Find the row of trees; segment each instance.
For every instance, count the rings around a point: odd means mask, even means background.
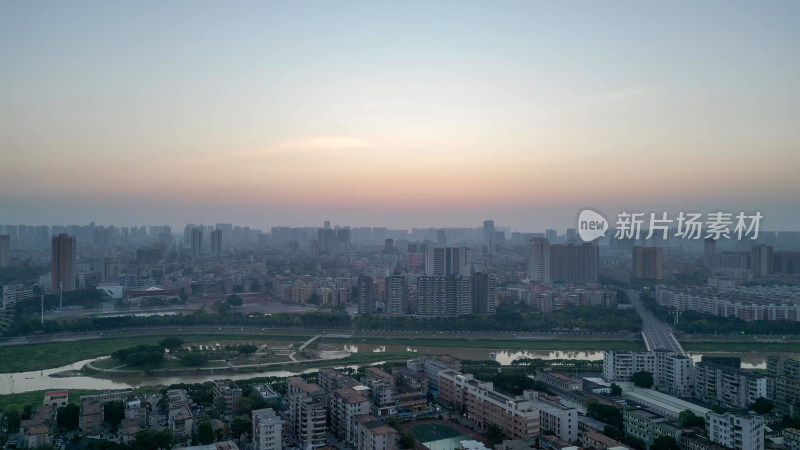
[[[792,321],[755,321],[749,322],[736,318],[714,316],[694,311],[683,311],[676,327],[681,332],[696,334],[737,334],[741,333],[754,334],[800,334],[800,322]],[[673,319],[668,308],[658,305],[652,295],[643,293],[639,295],[643,304],[661,320],[667,323],[672,323]]]
[[[69,321],[46,321],[42,326],[38,320],[17,320],[8,332],[13,335],[24,335],[36,332],[61,332],[102,330],[143,327],[181,327],[231,325],[308,329],[367,329],[371,330],[398,329],[413,331],[545,331],[560,330],[605,331],[640,330],[640,320],[634,310],[621,310],[605,307],[582,307],[572,306],[550,313],[523,313],[509,312],[502,306],[496,315],[466,315],[455,317],[437,317],[433,318],[384,316],[360,316],[352,319],[346,312],[316,312],[301,314],[282,313],[267,315],[249,315],[233,310],[237,307],[227,301],[218,304],[224,311],[213,314],[200,310],[188,315],[137,317],[133,316],[117,317],[83,317]]]

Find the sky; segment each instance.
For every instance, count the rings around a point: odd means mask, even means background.
[[[137,224],[234,223],[265,229],[275,225],[316,226],[326,219],[338,225],[409,227],[479,226],[484,218],[522,232],[573,226],[579,210],[587,206],[611,214],[620,211],[761,211],[764,229],[800,231],[800,1],[632,1],[374,1],[208,2],[202,1],[40,2],[0,1],[0,224]]]

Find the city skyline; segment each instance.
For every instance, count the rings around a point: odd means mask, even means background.
[[[799,165],[800,65],[796,56],[798,3],[716,2],[631,5],[623,1],[576,5],[511,1],[504,7],[478,3],[348,3],[306,5],[241,3],[238,8],[211,3],[127,5],[80,2],[47,6],[8,1],[0,5],[0,54],[9,68],[0,78],[10,88],[0,93],[0,147],[5,151],[0,173],[0,208],[9,222],[112,223],[236,222],[255,226],[316,224],[322,220],[393,227],[450,226],[492,218],[517,230],[566,227],[586,205],[610,214],[622,210],[660,211],[697,210],[762,211],[765,229],[795,229],[800,193],[795,172]]]

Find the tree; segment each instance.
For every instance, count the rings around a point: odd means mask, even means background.
[[[692,411],[688,409],[683,411],[679,414],[678,418],[683,427],[702,426],[705,424],[704,418],[697,415]]]
[[[171,336],[163,339],[158,343],[162,347],[167,348],[171,351],[174,351],[180,348],[185,342],[180,338]]]
[[[409,433],[401,433],[398,442],[401,449],[411,449],[415,448],[415,440],[413,436]]]
[[[79,424],[80,408],[78,405],[71,403],[63,407],[58,408],[57,413],[57,423],[58,427],[67,431],[72,431],[78,428]]]
[[[206,420],[197,425],[197,434],[198,444],[203,445],[207,445],[213,443],[215,439],[213,428],[211,422]]]
[[[308,298],[307,302],[308,304],[319,305],[320,303],[320,299],[318,294],[316,293],[312,293],[310,297]]]
[[[505,435],[500,427],[489,423],[486,433],[484,434],[485,438],[489,440],[492,445],[494,445],[502,442],[505,437]]]
[[[619,408],[612,406],[596,402],[590,404],[587,409],[587,416],[602,421],[619,429],[623,429],[623,416]]]
[[[654,385],[654,381],[652,373],[645,371],[635,372],[631,377],[631,380],[635,386],[645,388],[650,388]]]
[[[774,409],[774,404],[770,401],[763,397],[759,397],[755,402],[749,405],[749,408],[759,414],[766,414],[770,412]]]
[[[386,425],[387,425],[393,428],[398,431],[401,431],[400,423],[398,419],[396,417],[392,416],[388,416],[384,421]]]
[[[653,443],[650,447],[650,450],[679,450],[679,447],[676,441],[672,436],[662,435],[654,439]]]
[[[104,416],[106,421],[116,430],[121,422],[125,417],[125,413],[124,404],[120,401],[112,401],[104,404]]]
[[[247,344],[243,344],[245,345],[239,345],[237,349],[240,354],[250,354],[254,353],[258,350],[258,346]]]
[[[194,352],[183,355],[180,359],[182,364],[189,367],[199,367],[204,365],[208,362],[208,358],[204,355],[199,353]]]
[[[618,396],[622,394],[622,390],[621,386],[620,386],[615,383],[611,383],[611,387],[610,385],[612,395]]]
[[[243,433],[250,431],[252,426],[251,421],[243,417],[235,417],[231,425],[231,430],[233,437],[238,439]]]
[[[213,304],[213,308],[218,314],[223,315],[225,315],[229,313],[231,309],[231,306],[226,302],[216,302]]]
[[[226,302],[230,307],[234,308],[239,307],[243,305],[243,299],[239,296],[235,294],[230,294],[226,300]]]
[[[173,438],[172,433],[167,429],[166,429],[155,432],[148,430],[143,430],[136,433],[134,440],[130,445],[130,450],[167,450],[172,448]]]

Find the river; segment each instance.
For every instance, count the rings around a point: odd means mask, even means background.
[[[272,376],[285,377],[319,370],[314,368],[298,371],[277,370],[236,374],[217,374],[153,377],[116,377],[112,379],[91,376],[51,377],[50,375],[69,370],[77,370],[87,363],[101,358],[96,358],[76,362],[62,367],[36,371],[0,374],[0,395],[40,390],[63,389],[118,389],[151,385],[167,385],[184,382],[197,383],[221,378],[242,379]],[[397,345],[353,345],[345,344],[340,349],[354,353],[363,352],[390,352],[403,351],[436,354],[448,354],[462,359],[479,360],[489,359],[494,352],[494,359],[502,364],[510,364],[514,359],[523,358],[603,360],[603,351],[560,350],[556,351],[525,351],[521,350],[436,347],[413,347]],[[749,369],[766,368],[766,354],[756,352],[738,353],[706,352],[705,354],[720,356],[734,356],[742,358],[742,367]],[[704,353],[687,352],[695,362],[699,362]],[[791,359],[800,359],[800,354],[792,353],[779,354]]]

